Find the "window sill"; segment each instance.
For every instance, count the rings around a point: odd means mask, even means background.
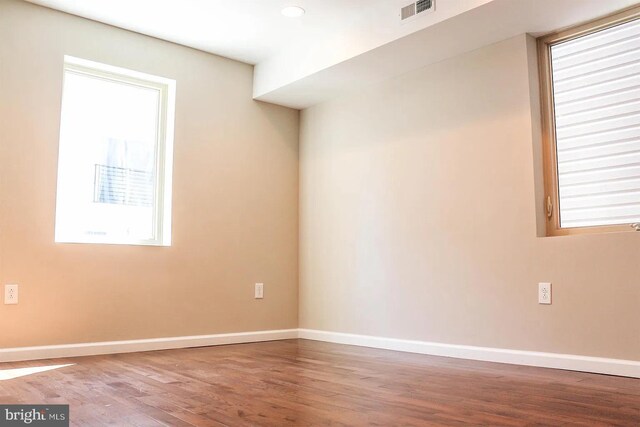
[[[546,237],[570,236],[585,235],[608,234],[617,233],[615,234],[636,233],[640,236],[640,232],[633,229],[630,224],[607,226],[597,226],[573,228],[555,228],[548,223],[547,228]]]
[[[99,239],[60,239],[56,238],[55,241],[56,244],[88,244],[111,245],[141,246],[148,246],[169,247],[171,246],[171,242],[158,241],[154,240],[121,240]]]

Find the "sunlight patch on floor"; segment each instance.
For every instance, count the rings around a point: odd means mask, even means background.
[[[67,367],[75,364],[60,364],[62,365],[57,365],[41,366],[24,368],[4,369],[5,370],[0,369],[0,381],[9,380],[25,376],[57,369]]]

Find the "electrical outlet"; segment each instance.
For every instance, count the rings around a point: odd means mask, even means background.
[[[264,284],[262,283],[256,283],[255,286],[255,298],[258,299],[263,299],[264,297]]]
[[[8,284],[6,285],[5,286],[5,291],[4,304],[18,304],[18,285],[16,284]]]
[[[552,287],[551,283],[539,283],[538,286],[539,284],[538,300],[539,304],[551,304],[552,302]]]

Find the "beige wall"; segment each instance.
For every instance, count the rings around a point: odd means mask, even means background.
[[[20,305],[0,305],[0,347],[57,344],[287,328],[298,327],[298,112],[251,101],[252,67],[243,64],[14,0],[0,0],[0,283],[20,283]],[[544,222],[540,217],[539,133],[532,42],[522,36],[428,67],[302,112],[300,166],[300,327],[450,343],[592,355],[640,360],[640,233],[538,238]],[[172,78],[178,81],[175,144],[172,247],[54,244],[55,187],[63,55],[67,54]],[[541,307],[536,302],[538,281],[554,282],[554,305]],[[265,282],[265,300],[253,300],[253,282]]]
[[[0,305],[0,347],[6,347],[131,339],[287,328],[297,327],[298,185],[298,111],[252,101],[252,67],[229,60],[15,0],[0,0],[0,283],[20,283],[20,303],[15,306]],[[56,176],[63,59],[65,54],[177,79],[177,91],[173,207],[173,245],[169,248],[107,245],[53,244]],[[254,282],[265,282],[265,300],[253,300]]]
[[[533,171],[539,160],[535,76],[529,81],[529,70],[535,68],[532,42],[523,35],[437,64],[304,111],[301,120],[300,265],[300,327],[447,343],[589,355],[640,360],[640,232],[551,238],[539,237],[535,201],[541,176]],[[553,281],[554,303],[550,306],[537,305],[537,282]]]

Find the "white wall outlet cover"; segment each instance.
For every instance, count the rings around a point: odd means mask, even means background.
[[[264,284],[262,283],[256,283],[255,286],[255,296],[253,296],[257,299],[261,299],[264,298]]]
[[[5,289],[4,304],[18,304],[18,285],[16,284],[7,284],[6,286],[5,284]]]
[[[551,283],[539,283],[538,286],[538,300],[539,304],[551,304],[552,302],[552,287]]]

